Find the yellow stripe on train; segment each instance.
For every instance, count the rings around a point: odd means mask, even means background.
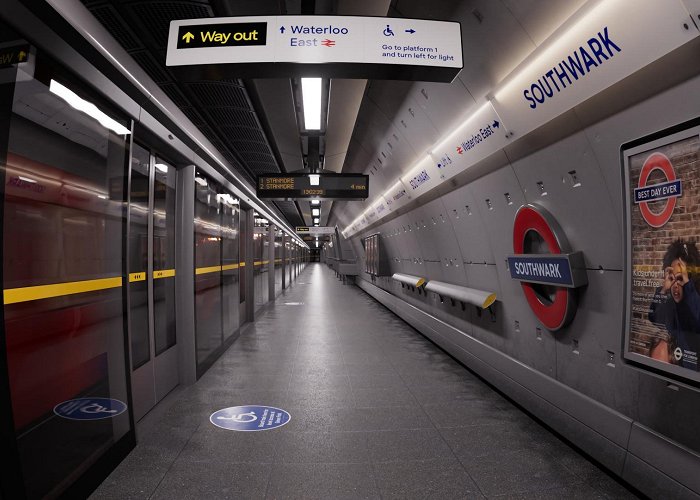
[[[36,300],[58,297],[62,296],[103,290],[122,286],[122,277],[112,277],[90,280],[78,281],[35,286],[10,289],[4,289],[3,296],[5,305]]]

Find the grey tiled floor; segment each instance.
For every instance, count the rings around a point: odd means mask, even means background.
[[[177,389],[139,424],[139,444],[94,494],[94,498],[155,498],[159,499],[202,498],[463,498],[622,499],[634,496],[490,388],[358,288],[342,285],[324,265],[310,265],[290,289],[280,296],[195,385]],[[247,404],[276,406],[287,410],[293,417],[287,426],[262,432],[233,432],[214,427],[207,418],[217,409]]]

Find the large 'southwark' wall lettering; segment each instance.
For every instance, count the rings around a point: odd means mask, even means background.
[[[602,32],[598,32],[598,37],[590,38],[585,45],[581,46],[565,59],[553,67],[527,89],[523,90],[523,96],[533,110],[540,104],[544,103],[547,98],[552,98],[556,93],[560,92],[569,85],[573,85],[581,77],[585,77],[592,70],[611,58],[622,50],[615,42],[610,39],[607,25]]]

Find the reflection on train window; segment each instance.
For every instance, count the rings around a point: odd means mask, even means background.
[[[239,247],[240,203],[226,188],[202,172],[195,171],[195,218],[194,222],[195,242],[195,317],[198,372],[203,372],[209,362],[217,356],[217,349],[221,349],[225,340],[230,338],[239,330]]]
[[[96,98],[88,97],[81,85],[52,67],[50,62],[38,57],[36,74],[42,78],[18,82],[14,91],[7,156],[4,201],[3,242],[4,315],[12,409],[27,497],[55,496],[131,429],[128,411],[112,418],[87,423],[58,417],[53,410],[57,404],[80,397],[103,397],[127,402],[127,389],[122,274],[124,263],[124,188],[130,123]],[[97,110],[104,116],[96,117],[92,111]],[[93,105],[87,114],[85,103]],[[38,285],[57,285],[48,289]]]
[[[129,275],[130,317],[132,368],[134,370],[150,361],[150,350],[147,273],[148,269],[148,234],[150,154],[146,149],[135,143],[132,150],[131,167],[129,252],[129,260],[128,271]]]
[[[155,355],[159,354],[176,344],[175,317],[175,215],[176,169],[164,160],[156,156],[154,166],[153,227],[153,277],[154,323]]]
[[[221,234],[220,199],[217,195],[222,186],[198,171],[195,177],[195,218],[194,222],[195,242],[195,304],[197,361],[199,366],[206,362],[222,344],[221,273]]]
[[[269,296],[268,266],[269,230],[269,221],[256,212],[254,212],[254,254],[253,258],[254,262],[254,283],[255,307],[256,311],[268,302]]]

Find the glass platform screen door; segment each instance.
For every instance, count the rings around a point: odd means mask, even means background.
[[[129,257],[130,337],[132,368],[132,387],[135,420],[139,420],[178,384],[178,358],[176,344],[175,303],[175,252],[176,168],[137,144],[134,143],[131,166],[129,240]]]

